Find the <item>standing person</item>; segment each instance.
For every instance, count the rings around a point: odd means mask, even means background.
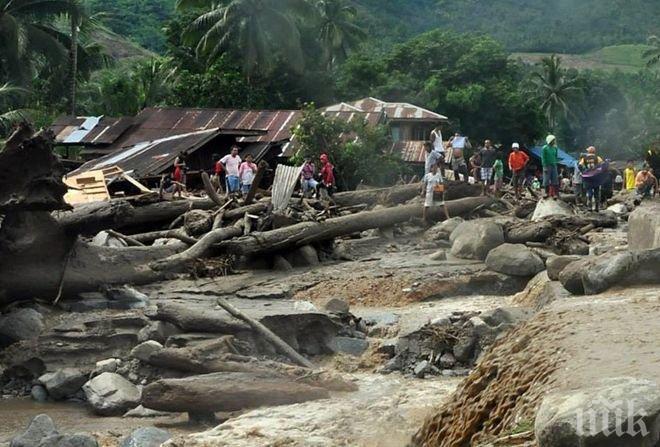
[[[576,205],[582,204],[583,188],[583,184],[582,173],[579,166],[579,162],[575,162],[574,170],[572,180],[573,191],[576,197]]]
[[[624,171],[624,186],[626,190],[631,191],[635,190],[635,185],[636,173],[634,168],[634,164],[633,160],[628,160],[626,168]]]
[[[493,178],[493,167],[495,162],[497,158],[497,153],[494,148],[492,144],[491,140],[485,140],[485,144],[484,148],[480,151],[481,163],[481,179],[487,191],[489,187]]]
[[[494,191],[496,194],[500,192],[502,188],[503,184],[504,172],[503,168],[504,166],[502,161],[498,158],[493,165],[494,185]]]
[[[429,213],[430,207],[434,206],[443,205],[443,201],[436,201],[435,195],[444,193],[444,181],[440,169],[439,163],[431,166],[431,171],[423,177],[421,196],[425,198],[423,213],[423,219],[426,225],[430,225]]]
[[[218,154],[213,154],[212,158],[214,162],[213,170],[213,174],[211,178],[211,181],[217,193],[223,193],[224,191],[223,185],[225,184],[224,177],[224,168],[220,160],[221,156]]]
[[[480,171],[482,162],[481,157],[479,151],[471,156],[469,160],[470,166],[472,173],[473,178],[475,183],[478,183],[480,180]]]
[[[311,157],[306,155],[304,162],[301,173],[301,185],[303,196],[307,197],[314,193],[317,189],[318,183],[314,178],[316,173],[316,169]]]
[[[525,179],[525,172],[529,161],[529,157],[525,152],[521,151],[519,143],[513,143],[511,152],[508,159],[508,166],[512,173],[512,181],[516,199],[520,199],[522,191],[522,187]]]
[[[559,184],[558,175],[558,149],[556,145],[556,138],[553,134],[546,137],[546,144],[542,149],[542,154],[541,158],[543,170],[543,185],[546,190],[547,197],[551,197],[556,200],[558,196],[558,188]]]
[[[183,151],[174,159],[172,181],[185,185],[186,183],[186,172],[187,168],[186,164],[187,152]]]
[[[590,146],[580,160],[579,165],[582,172],[593,170],[604,161],[596,153],[596,149],[594,146]],[[593,210],[598,211],[601,198],[601,186],[595,182],[586,181],[586,190],[587,206]]]
[[[241,192],[244,196],[248,194],[252,186],[257,170],[257,165],[253,162],[253,158],[252,154],[248,154],[245,159],[239,167],[239,177],[241,188]]]
[[[334,167],[330,162],[327,154],[324,153],[320,155],[321,168],[320,172],[321,178],[321,182],[319,186],[326,190],[329,197],[333,196],[335,184]]]
[[[463,174],[463,181],[467,183],[469,180],[469,173],[466,161],[464,157],[464,147],[451,147],[452,154],[451,163],[451,167],[454,173],[455,179],[456,181],[460,181],[460,175]]]
[[[426,153],[425,162],[425,174],[429,173],[432,166],[440,162],[443,157],[443,153],[436,150],[431,142],[424,142],[424,148]]]
[[[441,158],[442,163],[444,163],[446,157],[445,152],[445,148],[441,131],[441,126],[437,125],[431,132],[431,142],[433,146],[433,151],[437,152]]]
[[[225,155],[220,161],[224,167],[226,175],[227,193],[231,194],[239,192],[240,184],[239,168],[242,161],[238,153],[239,149],[237,145],[232,146],[230,154]]]

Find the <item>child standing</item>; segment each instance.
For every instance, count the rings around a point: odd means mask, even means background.
[[[255,176],[257,171],[257,165],[253,161],[253,156],[250,154],[248,154],[244,162],[242,162],[239,168],[239,176],[241,187],[241,191],[243,195],[246,195],[250,190]]]
[[[493,163],[494,181],[494,190],[496,194],[502,190],[504,173],[503,168],[503,163],[499,158]]]

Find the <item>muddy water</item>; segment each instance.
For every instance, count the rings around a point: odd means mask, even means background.
[[[110,434],[109,438],[120,439],[136,428],[147,426],[157,426],[168,430],[174,434],[183,434],[203,430],[199,427],[188,427],[185,416],[150,418],[99,417],[92,414],[84,404],[67,402],[63,403],[38,403],[28,398],[6,399],[0,400],[0,447],[8,446],[11,439],[16,433],[24,431],[28,423],[34,416],[44,413],[49,415],[53,420],[61,433],[74,433],[81,432]],[[117,445],[111,441],[103,444],[107,446]]]

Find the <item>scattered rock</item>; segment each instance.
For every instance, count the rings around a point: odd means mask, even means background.
[[[456,360],[462,363],[469,363],[472,359],[477,341],[477,338],[473,336],[466,336],[459,339],[456,343],[453,348],[453,354]]]
[[[255,286],[240,290],[236,292],[236,296],[240,298],[251,299],[282,299],[290,297],[290,286],[286,284],[276,284],[278,285],[259,286]]]
[[[628,209],[626,205],[622,203],[617,203],[619,204],[615,204],[608,207],[607,210],[612,212],[618,215],[623,215],[627,213]]]
[[[144,342],[150,340],[157,341],[163,345],[170,336],[181,334],[182,331],[174,324],[164,321],[155,321],[141,329],[138,333],[138,342]]]
[[[350,310],[350,306],[346,300],[339,298],[335,298],[333,297],[323,301],[321,305],[324,310],[330,313],[343,314],[348,314]]]
[[[46,402],[48,399],[48,393],[45,387],[42,385],[36,384],[38,385],[33,385],[31,389],[31,393],[30,393],[33,400],[40,403]]]
[[[129,245],[122,239],[117,237],[110,234],[106,231],[101,231],[91,240],[90,244],[95,246],[117,248],[123,248]]]
[[[452,233],[464,220],[460,217],[454,217],[437,224],[428,229],[425,233],[424,239],[437,241],[438,240],[447,240]]]
[[[171,438],[171,436],[169,432],[165,430],[153,427],[144,427],[135,430],[127,437],[121,443],[120,447],[159,447],[165,442]]]
[[[629,215],[628,222],[628,241],[630,249],[637,250],[651,249],[660,247],[660,203],[655,203],[647,202],[637,208]]]
[[[504,236],[502,227],[495,223],[488,221],[470,221],[459,224],[449,237],[452,244],[451,254],[459,258],[470,259],[484,260],[491,250],[504,243]]]
[[[212,229],[213,221],[214,219],[212,213],[202,210],[189,210],[184,217],[184,228],[186,233],[191,236],[197,236],[205,234]]]
[[[566,255],[564,256],[554,256],[547,259],[546,264],[546,268],[548,273],[548,278],[553,281],[557,281],[560,274],[566,266],[572,262],[582,259],[582,256],[572,255]]]
[[[118,374],[105,372],[92,379],[82,386],[88,401],[92,408],[97,414],[104,415],[120,415],[125,413],[128,409],[136,407],[140,400],[140,391],[136,386]]]
[[[424,378],[426,374],[430,369],[431,368],[431,364],[426,360],[419,362],[414,368],[413,372],[416,378]]]
[[[64,368],[51,373],[43,374],[38,380],[47,390],[49,395],[55,400],[61,400],[74,395],[80,390],[87,380],[87,374],[76,368]]]
[[[155,353],[163,349],[163,344],[153,340],[149,340],[134,347],[131,351],[130,356],[144,362],[148,362],[150,357]]]
[[[513,325],[527,320],[533,315],[533,311],[529,308],[517,307],[501,307],[495,309],[483,312],[479,316],[480,319],[493,328],[498,328],[503,325]]]
[[[445,250],[439,250],[432,254],[431,254],[429,258],[434,261],[443,261],[447,260],[447,255]]]
[[[534,252],[524,245],[520,244],[510,244],[506,243],[499,246],[490,251],[486,258],[486,265],[492,270],[497,272],[515,276],[531,277],[542,271],[545,267],[543,261]]]
[[[38,446],[39,447],[98,447],[98,444],[95,438],[89,435],[83,434],[66,435],[58,434],[44,438]]]
[[[310,245],[307,245],[300,247],[290,253],[289,260],[291,264],[295,267],[303,267],[316,266],[320,264],[317,252],[315,248]]]
[[[539,447],[586,446],[638,447],[657,445],[660,431],[660,389],[655,382],[627,377],[607,379],[591,387],[552,394],[544,398],[535,419],[534,430]],[[626,434],[623,437],[616,432]]]
[[[124,286],[118,287],[105,288],[103,292],[108,300],[108,307],[112,309],[125,309],[123,310],[143,308],[148,307],[149,301],[148,296],[140,292],[129,286]]]
[[[318,310],[314,304],[308,301],[296,301],[294,304],[294,310],[304,312],[318,312]]]
[[[127,418],[149,418],[154,417],[169,416],[171,413],[154,410],[146,408],[142,405],[140,405],[135,408],[125,413],[122,417]]]
[[[293,267],[289,261],[287,259],[280,255],[275,255],[273,258],[273,270],[286,272],[288,271],[292,271]]]
[[[112,358],[110,359],[103,360],[96,362],[95,368],[91,374],[92,378],[106,372],[112,373],[116,372],[119,367],[122,363],[120,359]]]
[[[369,342],[363,339],[353,338],[349,337],[337,336],[331,344],[331,348],[334,352],[338,353],[342,353],[354,356],[360,356],[367,350],[369,346]]]
[[[546,217],[556,215],[570,216],[574,214],[572,208],[568,204],[561,200],[543,199],[538,201],[531,220],[534,222],[540,221]]]
[[[450,353],[445,353],[440,357],[439,362],[439,366],[444,369],[453,369],[456,364],[456,358]]]
[[[24,308],[15,310],[4,316],[0,317],[0,348],[5,347],[18,341],[32,339],[38,337],[44,329],[43,317],[37,310],[30,308]]]
[[[57,435],[58,433],[52,420],[47,414],[39,414],[31,420],[25,432],[13,438],[10,443],[10,447],[37,447],[41,441],[48,436]]]

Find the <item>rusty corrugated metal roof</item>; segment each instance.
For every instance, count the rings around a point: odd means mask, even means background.
[[[342,103],[327,107],[323,110],[330,111],[348,111],[352,107],[365,112],[384,112],[389,120],[417,120],[443,122],[449,119],[445,116],[409,103],[399,102],[387,102],[373,97],[369,97],[355,101],[346,103]]]
[[[393,143],[391,150],[391,154],[400,154],[402,159],[406,162],[413,163],[424,163],[426,159],[426,153],[424,146],[425,141],[398,141]]]

